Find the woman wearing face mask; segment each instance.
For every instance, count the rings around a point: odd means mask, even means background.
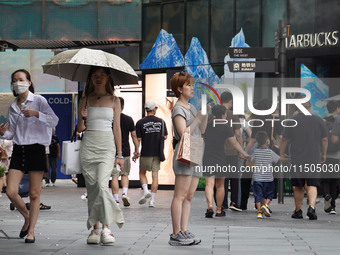
[[[35,243],[34,229],[38,218],[40,202],[41,183],[46,164],[45,146],[50,144],[52,133],[52,128],[56,126],[58,122],[58,118],[50,107],[46,99],[42,96],[33,94],[34,89],[29,72],[23,69],[20,69],[11,74],[11,87],[13,94],[16,98],[9,108],[7,117],[8,123],[0,125],[0,138],[3,139],[13,140],[14,145],[8,173],[7,187],[6,191],[9,198],[13,204],[23,216],[25,221],[19,234],[20,238],[27,236],[25,243]],[[22,178],[25,173],[29,174],[30,211],[28,211],[23,200],[18,194],[19,186]]]

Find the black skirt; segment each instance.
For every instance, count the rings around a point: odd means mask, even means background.
[[[37,144],[33,144],[31,145],[14,145],[10,163],[9,169],[13,169],[20,170],[25,173],[27,173],[30,171],[47,171],[46,153],[44,145]]]

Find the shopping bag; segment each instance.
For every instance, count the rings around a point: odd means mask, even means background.
[[[178,150],[176,157],[176,160],[185,163],[189,165],[201,165],[202,158],[203,154],[203,139],[204,138],[191,136],[188,132],[184,132],[181,138]]]
[[[79,174],[81,173],[80,156],[80,150],[81,140],[78,140],[74,141],[63,141],[62,153],[61,172],[66,175]]]

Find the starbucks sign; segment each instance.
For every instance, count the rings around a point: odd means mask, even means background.
[[[330,32],[325,32],[305,34],[300,34],[294,35],[294,34],[285,39],[285,46],[287,49],[292,48],[311,48],[316,47],[333,46],[337,46],[339,42],[339,31],[334,31]]]

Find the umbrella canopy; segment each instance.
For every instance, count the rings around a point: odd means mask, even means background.
[[[340,95],[335,95],[337,96],[330,97],[322,100],[327,101],[332,101],[332,100],[336,101],[340,101]]]
[[[130,65],[124,60],[116,55],[105,52],[101,50],[97,50],[85,48],[72,50],[67,50],[56,55],[43,65],[43,73],[49,74],[74,81],[85,82],[87,78],[91,66],[105,67],[109,68],[115,85],[134,84],[138,84],[138,76]]]

